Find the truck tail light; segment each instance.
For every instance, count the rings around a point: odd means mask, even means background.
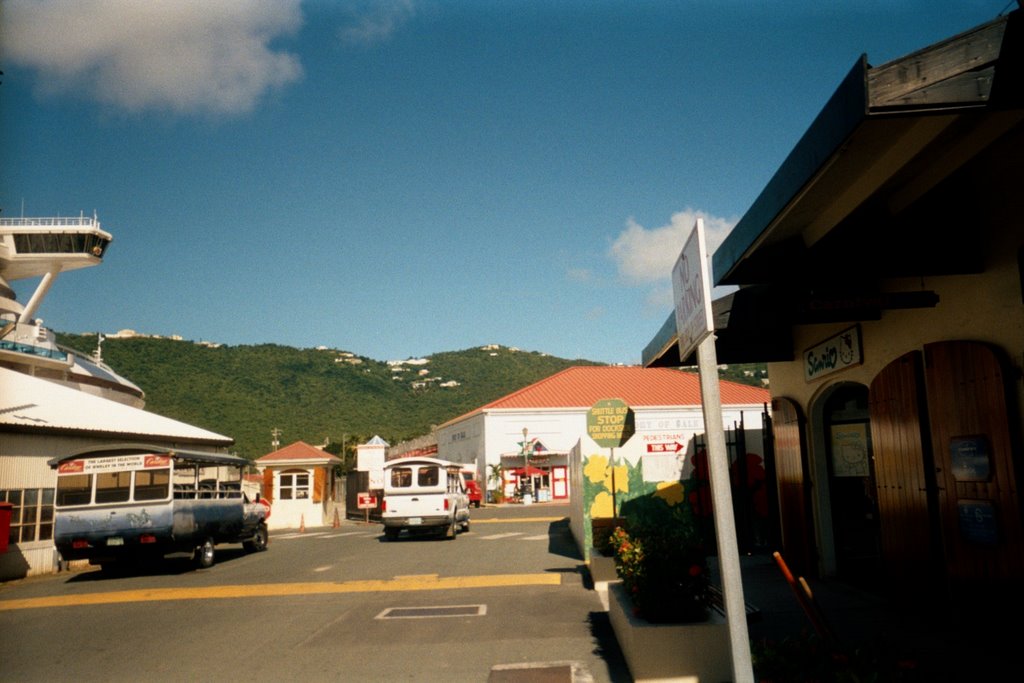
[[[72,542],[72,548],[77,549],[88,548],[89,544],[87,540],[81,539],[74,539]]]
[[[156,543],[156,536],[152,534],[144,534],[139,537],[139,542],[142,544],[151,544]]]
[[[445,498],[444,503],[444,511],[448,511],[450,507],[450,503],[449,499]]]
[[[387,500],[386,498],[382,500],[382,502],[381,506],[382,512],[386,512],[387,510]]]

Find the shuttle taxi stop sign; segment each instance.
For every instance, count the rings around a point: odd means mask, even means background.
[[[625,444],[635,432],[635,417],[633,412],[623,400],[615,398],[598,400],[587,413],[587,432],[589,437],[602,448],[614,448]]]

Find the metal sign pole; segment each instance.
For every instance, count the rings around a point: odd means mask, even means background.
[[[702,403],[708,451],[707,456],[713,502],[713,510],[724,601],[733,659],[734,680],[738,683],[753,681],[749,638],[732,500],[728,456],[724,436],[714,335],[709,335],[698,347],[697,352],[702,394]]]
[[[701,399],[707,443],[707,454],[713,503],[713,511],[724,602],[731,648],[734,683],[753,683],[753,672],[732,500],[728,455],[725,443],[710,288],[710,273],[703,219],[697,219],[693,230],[686,242],[672,272],[673,289],[676,302],[676,326],[681,360],[686,358],[696,348],[701,388]]]

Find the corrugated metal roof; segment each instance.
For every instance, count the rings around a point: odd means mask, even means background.
[[[297,441],[285,447],[256,459],[257,463],[265,464],[304,461],[302,462],[314,461],[328,463],[341,462],[340,458],[310,445],[302,441]]]
[[[235,443],[232,438],[149,412],[5,368],[0,368],[0,428],[16,428],[147,436],[199,442],[226,446]]]
[[[601,399],[618,398],[631,407],[701,405],[700,379],[698,374],[669,368],[645,368],[638,366],[578,366],[569,368],[494,401],[448,422],[457,422],[471,415],[490,410],[513,409],[589,408]],[[770,393],[764,389],[725,380],[720,380],[721,405],[760,405],[770,402]]]

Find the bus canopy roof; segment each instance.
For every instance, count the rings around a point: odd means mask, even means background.
[[[52,468],[57,468],[61,463],[77,459],[134,454],[157,454],[166,455],[180,461],[187,461],[213,465],[236,466],[241,467],[251,464],[249,460],[237,456],[208,452],[170,448],[165,445],[139,444],[132,444],[110,444],[81,450],[74,453],[49,460],[47,464]]]

